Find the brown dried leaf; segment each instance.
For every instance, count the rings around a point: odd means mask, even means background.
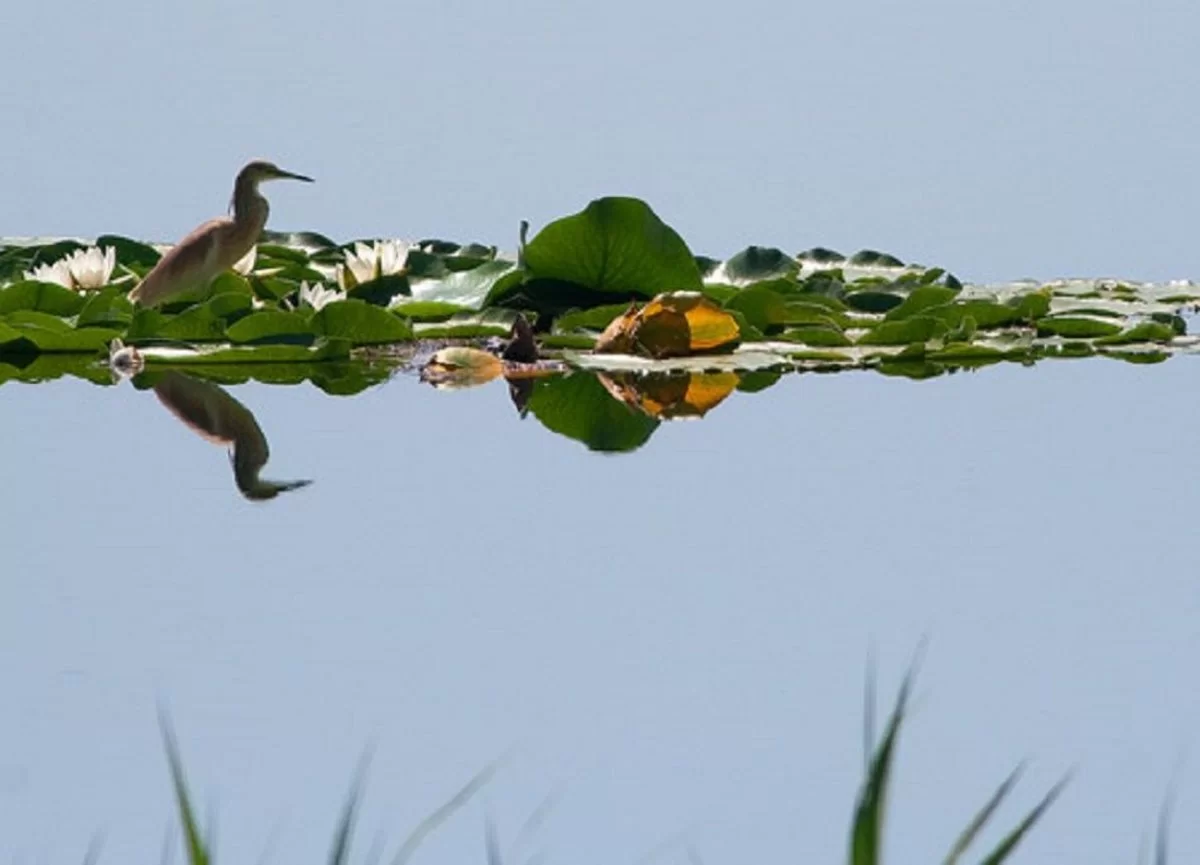
[[[701,417],[727,397],[737,386],[739,379],[735,372],[717,373],[599,373],[599,380],[614,398],[654,418],[667,419]]]
[[[634,354],[657,358],[676,357],[732,349],[741,339],[736,319],[698,292],[675,292],[657,296],[639,310],[635,306],[612,322],[602,335],[595,348],[596,352]]]
[[[454,346],[441,349],[432,356],[422,369],[421,378],[437,387],[454,388],[475,386],[486,383],[499,376],[503,369],[503,362],[494,355],[486,351],[466,346]]]

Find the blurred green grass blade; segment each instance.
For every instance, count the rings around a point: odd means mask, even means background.
[[[162,847],[160,854],[160,865],[172,865],[175,848],[174,843],[175,839],[173,822],[169,821],[164,832]]]
[[[160,713],[160,724],[170,767],[180,820],[184,833],[189,865],[210,865],[211,859],[199,828],[187,789],[178,744],[169,722],[164,714]]]
[[[887,790],[895,747],[910,695],[915,669],[910,669],[902,684],[882,739],[875,751],[857,803],[855,820],[853,825],[850,862],[854,865],[876,865],[880,862]]]
[[[509,857],[513,858],[514,854],[531,841],[538,831],[545,823],[564,794],[563,786],[559,785],[544,797],[519,828],[509,846]]]
[[[493,762],[485,767],[477,774],[459,791],[414,828],[392,861],[392,865],[405,865],[424,839],[461,808],[484,786],[490,781],[502,763],[502,759]]]
[[[104,840],[103,834],[98,832],[90,841],[83,860],[83,865],[96,865],[99,859]]]
[[[1070,778],[1068,775],[1056,784],[1018,826],[1010,832],[980,865],[1001,865],[1016,848],[1026,835],[1040,819],[1053,802],[1058,798]]]
[[[1021,775],[1024,769],[1023,765],[1018,767],[1001,783],[992,796],[959,836],[945,860],[945,865],[955,865],[973,842],[978,834],[989,821]]]
[[[1170,795],[1164,803],[1160,812],[1155,843],[1155,865],[1168,865],[1169,855],[1169,846],[1170,824],[1172,815],[1173,795]]]
[[[875,656],[873,649],[868,656],[867,671],[864,684],[863,743],[864,777],[869,774],[876,740],[875,724],[877,713],[876,699],[877,693],[877,672]]]
[[[503,862],[499,847],[494,821],[489,816],[486,821],[485,832],[485,841],[487,861],[488,865],[503,865]]]
[[[354,775],[334,838],[329,857],[329,865],[346,865],[348,858],[358,808],[365,780],[365,775],[370,756],[369,749],[361,759]]]

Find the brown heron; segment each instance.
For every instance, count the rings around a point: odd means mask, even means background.
[[[257,242],[268,220],[269,204],[258,188],[260,183],[277,179],[290,179],[312,182],[311,178],[283,170],[268,161],[256,160],[245,165],[237,175],[232,200],[232,216],[208,221],[195,229],[166,253],[129,294],[129,298],[137,304],[152,306],[193,289],[206,288],[212,280],[246,255]]]

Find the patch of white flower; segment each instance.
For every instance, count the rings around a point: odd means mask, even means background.
[[[63,258],[50,264],[43,264],[30,271],[26,271],[24,275],[26,279],[35,280],[40,282],[53,283],[69,288],[73,288],[74,283],[71,275],[68,258]]]
[[[329,288],[320,283],[311,284],[302,280],[299,290],[299,305],[307,305],[316,310],[320,310],[329,303],[345,299],[345,294],[335,289]]]
[[[116,265],[116,251],[114,247],[90,247],[85,249],[80,249],[53,263],[41,265],[24,274],[27,279],[55,283],[73,290],[95,290],[108,285]]]
[[[410,247],[408,243],[396,240],[377,240],[371,245],[361,242],[355,242],[354,250],[345,252],[345,264],[338,267],[337,272],[338,283],[344,289],[384,276],[403,273],[406,268]]]
[[[253,272],[256,262],[257,250],[257,246],[252,246],[248,253],[232,265],[232,269],[237,273],[243,276],[248,276]]]

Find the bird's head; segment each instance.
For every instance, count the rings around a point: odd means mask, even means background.
[[[248,183],[255,186],[262,182],[279,179],[290,179],[308,182],[313,182],[312,178],[281,169],[273,163],[265,160],[254,160],[245,165],[238,174],[238,184]]]

